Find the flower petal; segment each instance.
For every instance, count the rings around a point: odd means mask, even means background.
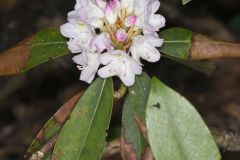
[[[103,23],[104,12],[103,11],[97,3],[92,0],[77,0],[77,4],[75,6],[75,11],[69,13],[68,16],[68,20],[70,21],[79,20],[83,22],[87,23],[96,28],[98,28],[102,27]]]
[[[162,15],[158,14],[155,14],[151,16],[149,20],[149,24],[153,26],[155,30],[155,31],[159,31],[159,29],[165,27],[166,20],[165,19]]]
[[[104,10],[107,4],[104,0],[96,0],[97,5],[103,10]]]
[[[99,58],[100,62],[104,65],[106,65],[112,61],[115,56],[112,54],[109,53],[106,53],[102,54]]]
[[[106,78],[111,77],[116,75],[115,71],[114,73],[114,68],[113,64],[110,64],[106,66],[101,68],[101,69],[98,70],[98,75],[102,78]]]
[[[110,0],[107,4],[106,8],[105,9],[105,16],[108,21],[110,24],[114,24],[116,23],[119,11],[119,0]]]
[[[80,76],[80,80],[84,81],[88,83],[91,83],[94,78],[96,73],[97,73],[100,63],[99,58],[100,54],[93,53],[85,51],[83,53],[73,57],[73,61],[78,64],[80,65],[80,70],[82,71]]]
[[[140,63],[140,57],[150,62],[155,62],[159,61],[160,57],[160,52],[154,47],[159,47],[162,45],[163,41],[163,40],[157,37],[150,35],[147,35],[143,36],[136,36],[133,40],[133,44],[130,49],[133,59]]]
[[[70,23],[65,23],[67,24],[63,24],[60,28],[60,30],[63,36],[70,38],[74,38],[79,36],[81,33],[79,29],[76,24]]]
[[[86,54],[85,53],[81,53],[83,54],[80,54],[76,56],[75,56],[71,59],[76,63],[83,66],[87,66],[88,62],[88,59]]]
[[[130,16],[126,18],[124,22],[124,25],[128,27],[136,25],[137,21],[137,18],[139,17],[135,16]]]
[[[98,35],[94,38],[93,39],[91,43],[91,48],[93,51],[97,51],[101,52],[105,50],[106,48],[109,51],[113,50],[113,49],[110,38],[109,34],[105,32],[102,33]]]
[[[129,87],[133,85],[135,81],[135,74],[134,73],[130,71],[126,71],[124,74],[120,74],[119,77],[123,83],[127,86],[129,86]]]
[[[134,0],[121,0],[121,8],[123,9],[124,8],[127,12],[129,14],[133,12],[133,10]]]

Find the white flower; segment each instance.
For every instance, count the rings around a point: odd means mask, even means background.
[[[71,11],[68,15],[68,23],[62,25],[60,29],[62,34],[69,39],[68,46],[69,50],[73,53],[81,53],[74,57],[73,61],[78,64],[78,68],[81,72],[80,80],[90,83],[93,81],[96,73],[103,78],[114,76],[118,76],[126,86],[130,86],[134,84],[135,76],[142,74],[142,67],[141,58],[149,62],[157,62],[160,58],[160,53],[156,47],[162,47],[163,39],[159,38],[157,32],[161,28],[165,26],[165,18],[161,15],[156,13],[160,6],[160,2],[156,0],[77,0],[74,11]],[[101,64],[102,68],[98,69]]]
[[[119,5],[119,0],[110,0],[107,4],[105,10],[105,16],[108,21],[110,24],[114,24],[117,20],[119,11],[119,7],[120,3]]]
[[[61,33],[66,37],[70,38],[70,42],[68,42],[68,46],[69,50],[73,53],[78,53],[80,52],[89,45],[90,41],[94,35],[95,33],[90,26],[87,25],[81,22],[73,22],[71,23],[67,23],[61,26],[60,29]]]
[[[160,57],[160,55],[159,51],[154,47],[158,47],[162,46],[164,40],[157,37],[151,35],[147,35],[143,36],[144,35],[140,35],[133,38],[133,43],[130,49],[132,56],[133,59],[140,63],[140,58],[142,58],[150,62],[155,62],[159,61]]]
[[[113,46],[112,46],[109,34],[105,32],[102,33],[93,38],[91,44],[91,49],[94,51],[102,52],[106,49],[108,50],[106,51],[111,51],[113,50]]]
[[[94,0],[77,0],[77,2],[75,6],[75,10],[70,12],[68,15],[68,19],[70,22],[73,21],[81,21],[90,25],[96,28],[98,28],[102,26],[103,24],[104,11],[100,8],[103,7],[104,3],[103,1],[98,0],[97,2]],[[102,6],[99,6],[100,5]]]
[[[96,4],[103,10],[105,9],[107,2],[103,0],[96,0]]]
[[[151,14],[149,15],[149,19],[148,23],[153,27],[154,31],[159,31],[159,29],[165,27],[166,20],[165,19],[162,15],[158,14],[154,14],[156,13],[160,6],[160,2],[157,0],[153,0],[153,2],[152,0],[150,4],[151,8]]]
[[[118,76],[126,86],[131,86],[134,84],[135,80],[135,75],[140,75],[142,72],[142,67],[128,55],[124,52],[119,50],[116,50],[110,53],[105,53],[100,56],[100,61],[103,65],[107,65],[98,71],[98,75],[103,78],[111,77],[114,76]]]
[[[133,12],[134,0],[121,0],[121,8],[125,9],[128,13],[132,13]]]
[[[78,55],[73,57],[73,61],[78,64],[78,69],[81,70],[80,80],[84,81],[88,83],[91,83],[93,80],[98,70],[100,64],[99,59],[100,54],[88,52],[82,52],[82,53]]]
[[[165,26],[165,22],[166,22],[165,18],[163,16],[159,14],[155,14],[159,8],[160,6],[160,2],[157,0],[135,0],[134,3],[133,11],[133,15],[130,14],[130,16],[126,18],[125,23],[126,26],[135,26],[142,29],[144,34],[152,34],[156,31],[159,31],[159,29]],[[132,3],[133,0],[129,0],[129,3]]]

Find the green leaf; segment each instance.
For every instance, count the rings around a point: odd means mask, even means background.
[[[40,31],[34,35],[27,38],[19,43],[14,47],[7,50],[0,54],[0,74],[1,76],[12,75],[24,72],[42,63],[58,57],[63,56],[69,53],[66,39],[63,37],[59,31],[54,29],[48,28],[49,29],[44,29]]]
[[[66,39],[64,38],[58,30],[48,28],[40,31],[35,35],[32,45],[29,47],[30,51],[30,58],[24,70],[28,70],[42,63],[55,58],[65,55],[69,52]]]
[[[135,120],[135,116],[145,121],[146,105],[150,87],[150,79],[146,73],[144,73],[140,76],[137,76],[133,87],[129,88],[129,94],[128,94],[123,107],[122,123],[123,127],[123,137],[125,141],[125,143],[129,145],[129,143],[134,151],[134,154],[137,158],[139,160],[141,159],[141,155],[142,155],[144,151],[146,146],[146,142]]]
[[[112,111],[113,99],[113,86],[112,79],[105,79],[105,80],[98,78],[89,88],[82,97],[75,107],[69,119],[65,124],[59,136],[59,138],[55,146],[52,159],[65,160],[93,160],[100,159],[103,152],[106,144],[105,140],[106,136],[106,130],[108,129],[110,121]]]
[[[192,40],[193,32],[189,30],[181,28],[171,28],[160,32],[160,38],[161,36],[164,40],[163,46],[160,49],[161,52],[165,54],[179,59],[188,60],[191,47],[192,47]]]
[[[163,56],[167,58],[183,64],[193,69],[205,74],[210,75],[213,71],[216,68],[214,63],[211,61],[190,61],[189,58],[190,52],[192,45],[192,39],[193,33],[192,31],[181,28],[171,28],[161,32],[160,35],[164,40],[163,46],[160,49],[160,51],[165,54]]]
[[[190,2],[192,0],[182,0],[182,4],[184,5]]]
[[[172,60],[183,64],[195,70],[207,75],[211,75],[216,68],[215,64],[213,63],[215,62],[204,60],[206,61],[195,61],[183,60],[173,57],[166,55],[164,55],[162,56]]]
[[[150,93],[147,105],[146,121],[147,125],[148,134],[151,147],[156,160],[220,160],[221,158],[219,151],[212,137],[210,132],[198,113],[192,105],[184,98],[173,90],[168,87],[156,78],[152,79]]]

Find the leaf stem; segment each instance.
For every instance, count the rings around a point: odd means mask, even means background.
[[[114,93],[114,98],[118,100],[122,98],[126,93],[127,91],[127,87],[122,83],[121,83],[120,87],[117,92],[116,90]]]

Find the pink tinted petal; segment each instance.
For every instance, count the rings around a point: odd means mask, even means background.
[[[134,26],[136,24],[137,20],[137,16],[129,16],[131,17],[127,17],[124,22],[125,25],[128,26]]]
[[[114,24],[117,20],[119,7],[119,1],[117,0],[110,0],[105,9],[105,16],[110,24]]]
[[[116,37],[119,42],[124,42],[127,38],[128,37],[126,31],[123,29],[119,29],[116,34]]]

